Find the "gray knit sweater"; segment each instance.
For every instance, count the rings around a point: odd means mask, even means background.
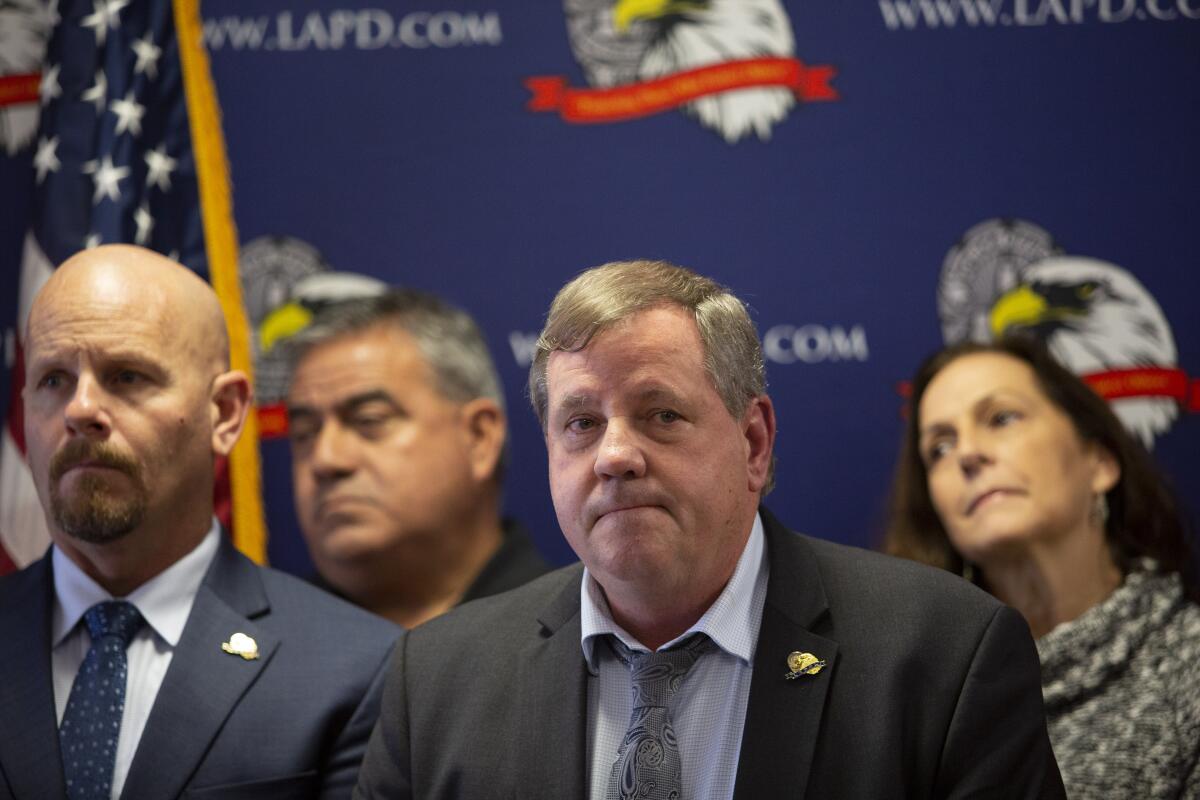
[[[1130,574],[1111,596],[1073,621],[1058,626],[1037,642],[1042,668],[1043,690],[1052,743],[1070,799],[1079,800],[1094,798],[1200,798],[1200,607],[1184,598],[1178,574],[1155,574],[1149,561]]]

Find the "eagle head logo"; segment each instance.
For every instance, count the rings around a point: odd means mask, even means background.
[[[42,0],[0,0],[0,77],[35,76],[41,72],[47,45],[54,22],[56,2],[48,5]],[[40,116],[40,109],[35,96],[32,102],[22,97],[10,97],[0,93],[0,148],[12,156],[32,143],[36,134]]]
[[[1175,368],[1178,354],[1170,325],[1152,294],[1126,269],[1101,260],[1064,254],[1046,231],[1026,221],[995,219],[973,227],[949,253],[943,266],[939,290],[939,312],[947,345],[968,339],[987,343],[1017,330],[1037,335],[1064,366],[1085,377],[1143,368]],[[1174,398],[1161,396],[1133,396],[1109,399],[1116,415],[1148,447],[1175,422],[1181,409]]]
[[[345,299],[379,294],[387,288],[383,282],[370,276],[334,271],[321,252],[312,245],[296,237],[267,235],[245,243],[240,248],[239,269],[246,312],[254,331],[255,395],[259,406],[271,406],[280,402],[286,394],[289,377],[289,363],[286,349],[278,346],[307,326],[316,312],[326,305]]]
[[[590,85],[607,88],[653,80],[715,64],[764,57],[788,57],[794,54],[794,39],[790,22],[779,0],[564,0],[567,27],[572,50]],[[784,87],[764,86],[725,91],[696,98],[682,105],[682,110],[732,144],[752,133],[767,141],[774,125],[784,120],[795,103],[795,94]]]

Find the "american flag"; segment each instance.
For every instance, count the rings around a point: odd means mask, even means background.
[[[20,337],[32,297],[57,265],[79,250],[105,243],[135,243],[156,250],[208,277],[209,269],[198,166],[187,95],[188,88],[175,17],[176,10],[189,8],[197,14],[196,3],[117,0],[63,0],[50,4],[51,34],[39,88],[41,115],[33,153],[34,194],[31,225],[24,242],[19,293],[17,355],[12,378],[18,388],[22,380]],[[0,548],[18,568],[41,556],[48,542],[44,519],[24,460],[19,395],[14,391],[0,459]]]

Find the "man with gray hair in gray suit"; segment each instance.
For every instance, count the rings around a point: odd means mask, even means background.
[[[1064,797],[1047,734],[1035,647],[1022,617],[980,590],[947,573],[792,533],[760,503],[772,484],[776,410],[766,391],[761,346],[744,304],[720,284],[665,262],[620,262],[586,271],[562,288],[551,307],[530,373],[530,394],[547,443],[551,494],[563,534],[582,560],[506,595],[466,607],[404,635],[393,659],[381,713],[356,790],[357,798],[703,798]]]

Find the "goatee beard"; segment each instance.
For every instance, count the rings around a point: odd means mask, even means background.
[[[108,444],[74,439],[56,453],[50,464],[50,510],[57,527],[67,535],[84,542],[102,544],[117,540],[139,526],[145,516],[147,496],[140,466],[135,460]],[[109,482],[103,475],[89,472],[76,477],[76,489],[67,497],[59,489],[62,476],[71,468],[84,463],[114,470],[128,476],[134,490],[130,497],[114,497]]]

